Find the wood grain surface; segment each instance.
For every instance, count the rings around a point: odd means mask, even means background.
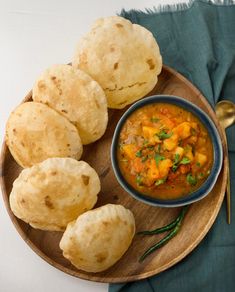
[[[11,191],[13,182],[22,170],[13,159],[5,143],[4,142],[1,157],[1,166],[0,170],[2,191],[5,204],[10,217],[19,233],[25,241],[36,253],[53,266],[71,275],[84,279],[93,281],[114,283],[121,282],[139,280],[156,274],[172,266],[181,260],[193,250],[200,242],[207,233],[215,220],[219,211],[224,197],[227,175],[228,158],[224,150],[224,156],[223,167],[215,186],[208,196],[190,207],[183,223],[182,228],[178,235],[174,238],[166,245],[148,257],[145,261],[140,264],[138,260],[144,251],[166,234],[146,237],[140,236],[135,236],[132,245],[121,259],[112,268],[100,273],[87,273],[77,269],[71,265],[69,261],[64,258],[60,249],[59,244],[62,234],[61,232],[50,232],[34,229],[14,216],[9,207],[9,195]],[[122,110],[109,110],[109,123],[105,135],[98,141],[90,145],[84,147],[84,152],[82,158],[95,168],[100,177],[102,187],[96,207],[109,203],[121,204],[130,209],[133,213],[135,217],[137,231],[156,228],[164,225],[168,223],[177,216],[180,208],[162,208],[149,206],[134,199],[120,187],[115,177],[111,166],[110,155],[110,149],[113,133],[116,125],[119,119],[126,109]],[[196,104],[208,114],[214,122],[219,131],[224,149],[225,149],[225,135],[218,123],[214,112],[202,94],[186,79],[181,75],[169,67],[164,66],[155,89],[147,95],[160,94],[167,94],[180,96],[189,100]],[[26,97],[24,101],[31,99],[31,91]]]

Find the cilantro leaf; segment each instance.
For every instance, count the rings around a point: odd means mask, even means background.
[[[146,138],[143,143],[143,146],[146,146],[149,142]]]
[[[161,178],[163,179],[159,179],[155,182],[155,186],[158,186],[162,184],[166,181],[166,178]]]
[[[194,176],[190,173],[189,173],[186,178],[188,183],[193,186],[195,186],[197,184],[197,180],[196,176]]]
[[[198,176],[199,179],[202,179],[204,177],[204,173],[200,173]]]
[[[168,133],[164,130],[161,130],[160,132],[156,134],[159,138],[161,140],[167,139],[171,137],[173,134],[172,132]]]
[[[173,165],[172,167],[172,171],[175,172],[179,166],[180,165],[182,164],[183,165],[189,164],[191,162],[189,158],[185,157],[182,158],[182,160],[180,160],[180,156],[179,154],[175,154]]]
[[[135,155],[137,156],[135,157],[142,157],[142,150],[138,150],[140,151],[137,151]]]
[[[158,153],[156,153],[154,158],[157,166],[160,164],[158,163],[166,158]]]
[[[148,156],[144,156],[141,161],[144,162],[148,159]]]
[[[153,123],[157,123],[160,119],[155,117],[151,117],[150,121]]]
[[[142,182],[142,176],[139,174],[137,174],[136,178],[136,182],[138,186],[141,186]]]
[[[176,164],[180,161],[180,156],[177,152],[177,154],[175,154],[174,161],[173,163]]]
[[[184,164],[188,164],[192,161],[187,157],[183,157],[181,161],[180,160],[180,164],[186,165]]]
[[[153,150],[154,148],[154,146],[152,145],[150,145],[146,147],[150,150]]]
[[[190,128],[190,131],[191,135],[195,136],[197,133],[197,132],[194,128]]]
[[[177,170],[178,166],[177,164],[173,164],[172,169],[173,173],[174,172]]]
[[[180,155],[177,153],[176,155],[175,153],[174,160],[172,168],[172,171],[175,172],[177,170],[179,161],[180,161]]]
[[[157,148],[157,152],[160,152],[161,150],[161,144],[158,144]]]

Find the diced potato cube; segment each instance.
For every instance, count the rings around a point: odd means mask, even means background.
[[[190,135],[191,137],[191,126],[189,122],[183,122],[173,129],[173,132],[178,134],[181,139],[185,139],[189,137]]]
[[[159,173],[159,177],[162,178],[167,177],[169,171],[173,164],[171,160],[169,159],[163,159],[165,160],[161,160],[159,163],[158,167]]]
[[[144,167],[144,165],[141,161],[141,158],[136,157],[136,159],[135,157],[132,161],[132,166],[134,170],[136,173],[141,173],[139,172],[143,171]]]
[[[201,136],[203,137],[207,137],[207,133],[206,132],[202,130],[200,133]]]
[[[198,148],[198,152],[204,154],[208,153],[207,152],[207,148],[205,147],[206,145],[203,147]]]
[[[195,162],[200,164],[199,165],[199,166],[203,166],[207,161],[207,156],[198,152],[196,152],[195,157]]]
[[[159,130],[153,127],[143,126],[142,128],[144,137],[147,138],[154,136]]]
[[[136,117],[139,118],[141,121],[142,125],[147,126],[152,126],[152,123],[148,115],[144,113],[141,113],[143,114]]]
[[[198,147],[206,146],[205,145],[206,141],[206,138],[200,137],[199,136],[197,143]]]
[[[159,129],[152,127],[143,126],[142,129],[144,138],[149,141],[150,145],[151,144],[161,143],[161,141],[156,134],[157,133],[159,132]]]
[[[199,127],[198,123],[194,122],[191,122],[191,126],[194,130],[198,132],[199,131]]]
[[[173,134],[170,138],[164,140],[163,143],[165,149],[169,151],[173,150],[178,144],[178,142],[179,138],[177,134]]]
[[[180,147],[176,147],[176,149],[175,149],[173,154],[175,155],[178,154],[180,159],[181,160],[183,156],[184,152],[184,148]]]
[[[161,119],[161,123],[165,126],[164,127],[170,130],[174,127],[174,122],[170,119],[166,117],[164,117]]]
[[[198,139],[197,136],[193,136],[189,137],[187,141],[189,142],[187,143],[194,144],[196,143]]]
[[[195,159],[194,158],[192,151],[192,147],[191,147],[188,145],[185,149],[185,157],[189,158],[191,162]]]
[[[154,181],[159,178],[159,171],[157,167],[156,163],[154,159],[151,159],[149,162],[149,166],[147,174],[148,179],[152,181]]]
[[[134,159],[136,157],[135,153],[136,155],[137,147],[135,145],[131,144],[125,144],[127,145],[123,145],[122,148],[121,148],[124,153],[127,157],[127,158],[132,159]]]

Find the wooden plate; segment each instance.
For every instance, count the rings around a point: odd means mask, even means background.
[[[12,157],[7,147],[4,142],[1,159],[2,165],[1,179],[3,196],[10,217],[19,233],[29,246],[40,256],[50,264],[59,269],[71,275],[84,279],[102,282],[122,282],[142,279],[156,274],[170,267],[178,262],[193,250],[200,242],[206,234],[212,225],[220,209],[224,196],[226,183],[228,159],[224,154],[224,162],[222,170],[215,186],[209,195],[199,202],[193,204],[190,208],[186,216],[180,233],[165,246],[147,258],[143,263],[139,264],[138,259],[145,250],[160,239],[162,235],[157,235],[148,237],[136,236],[131,246],[124,256],[112,267],[104,272],[92,274],[81,271],[72,266],[69,261],[64,258],[60,249],[59,244],[62,234],[61,232],[47,232],[34,229],[14,216],[9,207],[9,195],[11,191],[13,182],[22,169],[16,163]],[[179,208],[159,208],[146,205],[134,199],[123,190],[119,185],[112,170],[110,159],[110,145],[115,127],[119,119],[125,110],[109,110],[109,123],[105,135],[97,142],[85,147],[82,159],[88,162],[91,166],[95,168],[101,179],[102,189],[98,201],[97,206],[109,203],[121,204],[128,208],[133,212],[136,219],[136,223],[137,231],[159,227],[170,222],[179,213]],[[220,133],[224,149],[225,149],[224,134],[217,121],[214,112],[200,92],[187,80],[181,75],[169,67],[164,66],[156,88],[148,95],[159,94],[170,94],[183,97],[193,102],[202,108],[212,119],[215,123]],[[26,96],[25,100],[30,100],[31,96],[31,92]]]

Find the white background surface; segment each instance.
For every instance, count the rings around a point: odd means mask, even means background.
[[[78,40],[88,30],[90,25],[96,18],[105,16],[114,15],[123,8],[128,9],[135,8],[139,9],[150,8],[159,4],[182,2],[182,0],[95,0],[37,0],[14,0],[0,0],[0,139],[1,145],[3,140],[5,124],[9,114],[31,88],[34,81],[42,71],[52,64],[70,62]],[[68,292],[107,291],[108,285],[81,280],[70,276],[52,267],[35,254],[26,244],[17,233],[6,212],[3,201],[1,196],[0,201],[0,292],[61,292]]]

